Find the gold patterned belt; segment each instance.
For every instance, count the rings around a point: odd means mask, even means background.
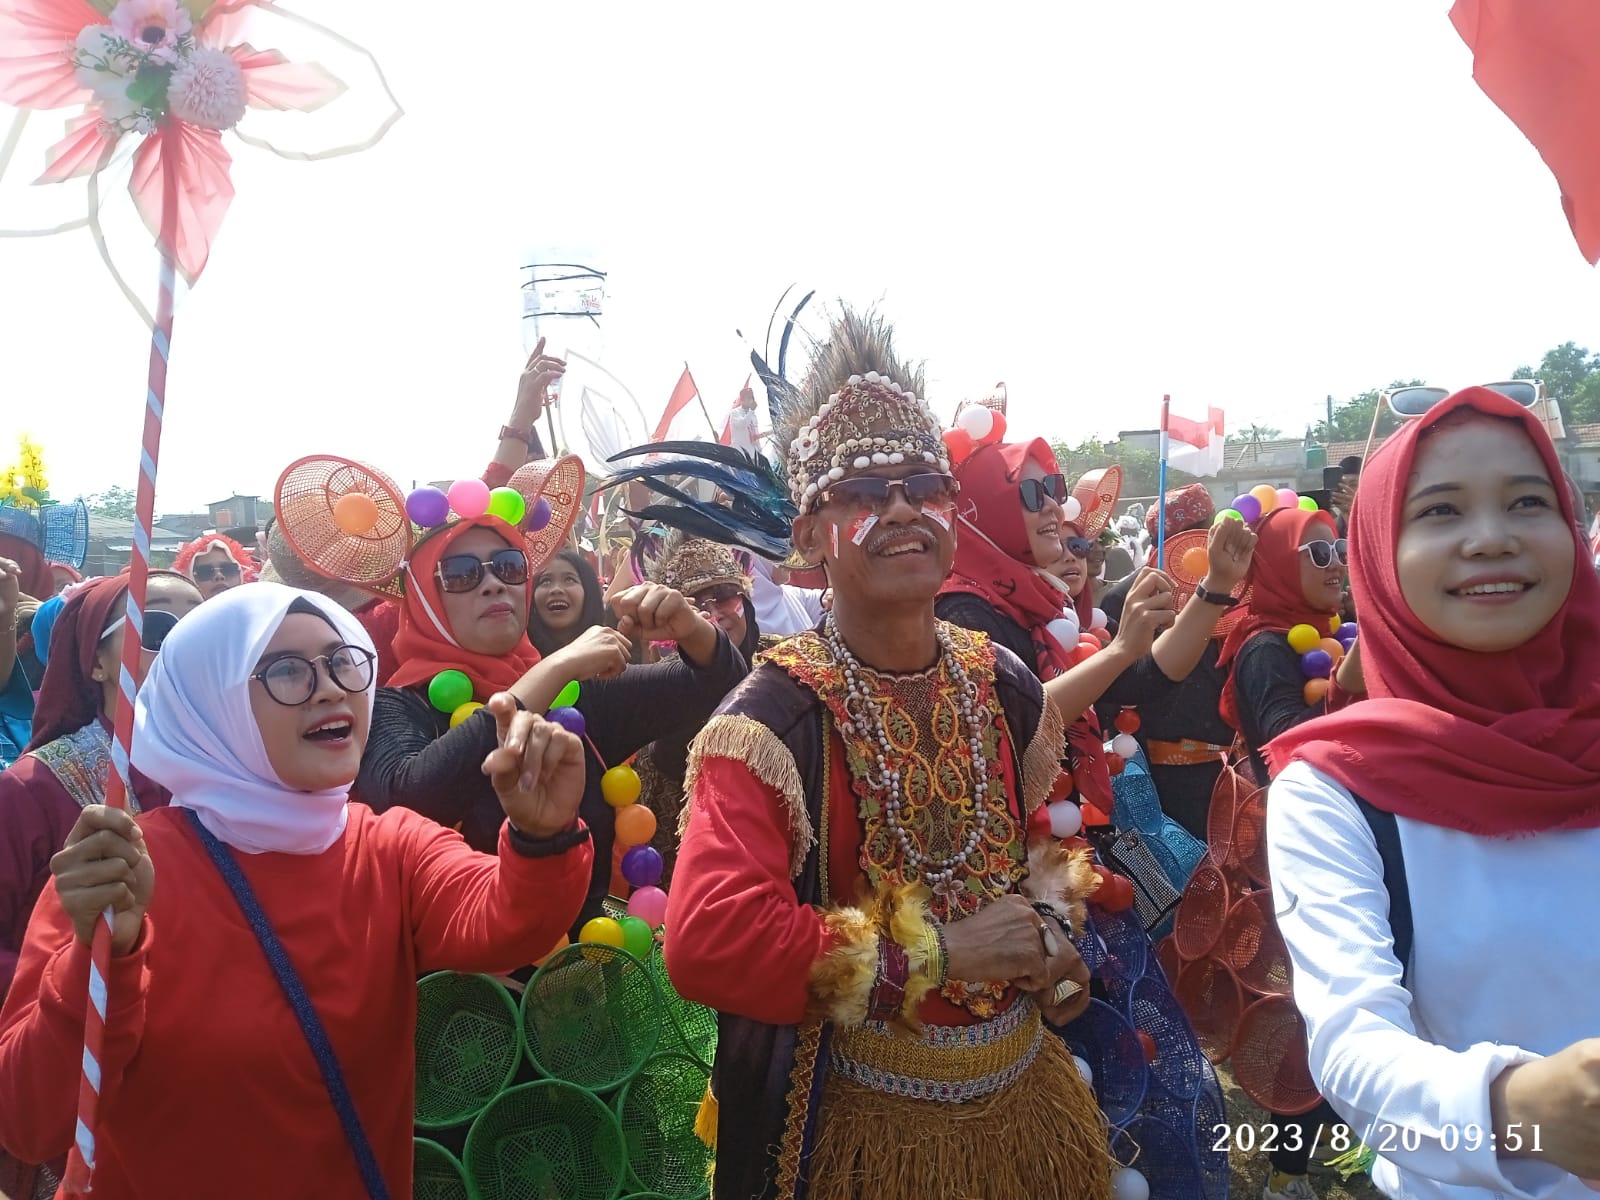
[[[1217,762],[1228,753],[1230,747],[1191,739],[1183,739],[1176,741],[1164,741],[1149,738],[1144,745],[1148,761],[1153,765],[1178,766],[1212,764]]]
[[[911,1099],[955,1103],[967,1103],[1007,1087],[1021,1077],[1036,1058],[1046,1030],[1034,1002],[1023,997],[1006,1012],[986,1021],[964,1026],[926,1026],[916,1038],[875,1021],[848,1028],[834,1027],[829,1068],[841,1077],[874,1090]]]

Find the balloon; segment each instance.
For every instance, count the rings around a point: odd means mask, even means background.
[[[580,694],[580,683],[575,680],[566,684],[558,694],[551,708],[571,707],[575,706]]]
[[[1082,814],[1077,804],[1069,800],[1051,802],[1045,809],[1049,819],[1049,833],[1058,838],[1065,838],[1074,836],[1081,830],[1083,822]]]
[[[1228,519],[1233,519],[1245,521],[1245,517],[1242,512],[1234,508],[1227,508],[1218,512],[1213,519],[1212,525],[1217,525]],[[1246,521],[1247,524],[1251,522]]]
[[[552,518],[552,510],[548,501],[541,496],[526,514],[525,527],[532,532],[542,531],[549,523]]]
[[[1252,494],[1246,493],[1234,498],[1231,508],[1248,524],[1252,524],[1259,519],[1263,513],[1261,502]]]
[[[441,712],[453,714],[462,706],[473,699],[474,689],[471,679],[459,670],[450,669],[437,673],[428,685],[428,697],[434,708]]]
[[[624,916],[619,921],[624,939],[622,948],[633,957],[643,960],[650,958],[654,945],[654,934],[649,924],[635,916]]]
[[[957,428],[964,432],[976,443],[983,443],[994,431],[996,412],[982,405],[972,405],[962,411],[956,422]]]
[[[575,708],[565,707],[550,709],[545,718],[580,737],[586,736],[586,721],[582,713]]]
[[[342,532],[352,536],[362,536],[371,532],[379,520],[379,509],[376,501],[364,493],[352,492],[340,497],[333,505],[333,515],[335,523]]]
[[[1341,624],[1335,633],[1335,637],[1342,642],[1348,644],[1355,641],[1358,635],[1358,626],[1354,621]]]
[[[1082,514],[1082,505],[1076,496],[1069,495],[1062,507],[1065,520],[1069,522],[1076,522]]]
[[[1108,773],[1113,776],[1119,775],[1125,770],[1126,762],[1124,755],[1114,752],[1110,752],[1105,757]]]
[[[598,917],[590,920],[581,928],[579,940],[583,943],[607,945],[622,948],[625,943],[625,934],[619,922],[609,917]]]
[[[1063,618],[1059,618],[1048,623],[1046,629],[1055,640],[1064,647],[1070,650],[1076,648],[1078,641],[1078,629],[1074,623]]]
[[[949,458],[954,462],[962,462],[974,452],[976,445],[971,435],[961,428],[954,428],[943,432],[941,437]]]
[[[1325,700],[1330,688],[1330,681],[1326,678],[1314,678],[1307,681],[1303,691],[1303,697],[1307,707]]]
[[[1080,809],[1084,824],[1090,826],[1102,826],[1110,824],[1110,818],[1106,813],[1093,803],[1085,802]]]
[[[1007,428],[1007,421],[1005,415],[997,411],[991,411],[992,419],[991,431],[988,439],[991,443],[1003,441]]]
[[[1123,1166],[1113,1172],[1111,1183],[1112,1187],[1112,1200],[1150,1200],[1150,1187],[1144,1176],[1134,1168]]]
[[[1298,508],[1303,511],[1314,512],[1319,510],[1319,506],[1317,501],[1314,497],[1308,496],[1301,496],[1298,500]]]
[[[1319,648],[1329,654],[1335,664],[1343,658],[1347,652],[1344,644],[1333,636],[1320,640]]]
[[[1291,647],[1298,653],[1302,654],[1316,647],[1321,642],[1321,636],[1314,626],[1307,624],[1300,624],[1291,628],[1288,633],[1288,640]]]
[[[1073,1060],[1076,1067],[1085,1084],[1093,1087],[1093,1072],[1088,1062],[1079,1056],[1074,1055]]]
[[[633,888],[642,888],[657,885],[663,875],[664,867],[662,855],[654,848],[648,845],[639,845],[630,849],[622,856],[621,869],[624,878]]]
[[[1288,488],[1280,488],[1277,492],[1278,508],[1293,509],[1298,508],[1300,497],[1294,489]]]
[[[1091,895],[1091,900],[1100,907],[1110,912],[1124,912],[1134,904],[1134,896],[1132,884],[1124,878],[1108,871],[1102,878],[1101,886]]]
[[[488,513],[501,519],[513,526],[520,525],[526,513],[526,502],[521,493],[510,487],[497,487],[490,492],[487,508]]]
[[[454,728],[470,717],[473,713],[484,707],[481,703],[469,702],[456,707],[451,713],[449,721],[450,728]]]
[[[1108,627],[1108,619],[1106,614],[1101,608],[1094,608],[1092,611],[1092,616],[1090,628],[1093,630],[1103,629]]]
[[[1153,1063],[1157,1056],[1157,1048],[1155,1040],[1151,1034],[1143,1030],[1137,1030],[1136,1035],[1143,1049],[1147,1063]]]
[[[1126,759],[1131,759],[1139,753],[1140,747],[1136,739],[1126,733],[1119,733],[1111,740],[1112,751]]]
[[[1030,812],[1027,823],[1027,834],[1029,838],[1043,837],[1051,833],[1051,816],[1048,805],[1042,805]]]
[[[1205,546],[1192,546],[1184,552],[1179,565],[1182,573],[1196,580],[1203,579],[1209,569],[1209,556]]]
[[[1343,622],[1341,617],[1336,614],[1329,618],[1328,627],[1330,633],[1336,635],[1342,626]]]
[[[406,502],[406,509],[409,519],[418,526],[429,528],[443,523],[447,520],[450,509],[450,502],[444,492],[434,486],[419,487],[410,493]]]
[[[624,764],[609,769],[603,775],[601,781],[602,794],[607,803],[614,808],[625,808],[633,805],[638,801],[641,791],[641,781],[636,771],[630,766]]]
[[[1332,656],[1319,647],[1306,652],[1301,656],[1300,663],[1302,673],[1309,679],[1326,679],[1331,673],[1333,666]]]
[[[1263,515],[1272,511],[1278,506],[1279,500],[1278,491],[1269,484],[1263,484],[1252,488],[1250,494],[1260,503]]]
[[[615,813],[615,838],[618,844],[629,847],[646,844],[654,837],[657,827],[657,820],[652,810],[641,804],[632,804],[621,808]]]
[[[461,519],[470,520],[483,516],[487,512],[490,498],[490,489],[481,479],[465,479],[454,482],[448,490],[447,497],[451,508]]]
[[[629,901],[629,914],[646,922],[652,929],[660,927],[664,923],[667,909],[667,894],[658,887],[646,886],[635,891]]]
[[[1063,769],[1058,772],[1048,797],[1048,801],[1054,801],[1068,799],[1073,795],[1076,789],[1076,783],[1070,771]]]

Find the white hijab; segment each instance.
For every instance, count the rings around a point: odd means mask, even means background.
[[[263,652],[296,599],[309,601],[347,643],[372,651],[371,638],[354,618],[326,597],[276,584],[258,582],[226,591],[182,619],[167,638],[137,698],[132,764],[172,794],[172,806],[193,809],[207,829],[230,848],[247,853],[318,854],[333,844],[345,829],[349,786],[317,792],[291,791],[272,770],[251,706],[250,679]],[[371,687],[353,702],[373,706]]]

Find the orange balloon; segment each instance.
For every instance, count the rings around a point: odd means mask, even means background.
[[[379,509],[377,503],[369,496],[363,493],[353,492],[340,497],[333,506],[333,515],[335,523],[342,532],[352,536],[361,536],[370,533],[379,520]]]
[[[1207,572],[1209,564],[1208,554],[1206,548],[1202,546],[1194,546],[1185,551],[1180,562],[1180,568],[1185,575],[1198,580],[1203,578]]]
[[[1304,688],[1303,694],[1305,702],[1308,706],[1315,704],[1325,699],[1330,687],[1329,679],[1315,678],[1307,681]]]
[[[625,846],[636,846],[648,843],[657,831],[657,820],[655,814],[645,805],[636,803],[616,811],[615,822],[615,838],[618,843]]]
[[[1250,490],[1250,494],[1260,502],[1263,514],[1273,511],[1278,505],[1278,497],[1277,490],[1269,484],[1261,484]]]
[[[1342,660],[1346,653],[1345,646],[1334,638],[1324,638],[1320,642],[1318,647],[1329,654],[1336,663]]]

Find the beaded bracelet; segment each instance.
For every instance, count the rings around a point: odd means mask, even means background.
[[[906,949],[886,935],[880,935],[878,941],[878,969],[877,978],[869,999],[867,1016],[869,1020],[888,1021],[898,1017],[910,975],[909,957]]]
[[[1054,921],[1066,938],[1070,941],[1074,937],[1069,921],[1051,904],[1041,901],[1030,904],[1035,912]]]

